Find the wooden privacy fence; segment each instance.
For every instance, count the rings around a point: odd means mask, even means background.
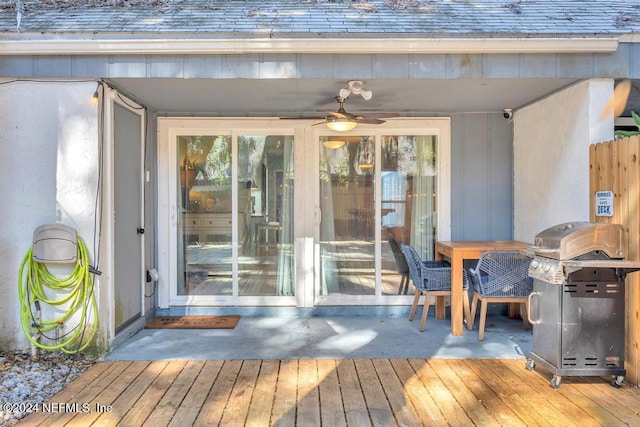
[[[610,222],[624,225],[626,260],[640,261],[640,136],[633,136],[596,144],[590,146],[590,220],[597,222]],[[640,272],[628,274],[626,281],[626,302],[625,367],[627,371],[626,380],[640,386]],[[596,212],[596,193],[602,191],[613,191],[613,209],[612,216],[599,216]]]

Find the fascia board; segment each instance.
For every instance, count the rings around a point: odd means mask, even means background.
[[[238,54],[261,53],[360,54],[452,54],[515,53],[603,53],[616,51],[618,47],[618,38],[575,38],[415,38],[301,39],[122,39],[104,39],[8,40],[0,41],[0,55],[109,55],[124,54],[128,55],[153,54],[173,55],[196,54]]]

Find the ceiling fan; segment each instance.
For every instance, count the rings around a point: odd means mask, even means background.
[[[383,113],[363,115],[348,113],[344,108],[344,104],[347,99],[337,95],[334,99],[338,102],[339,106],[338,110],[334,112],[328,112],[325,117],[325,124],[331,129],[335,131],[348,131],[354,129],[358,123],[373,124],[381,124],[386,122],[380,118],[394,117],[398,114]]]
[[[371,124],[381,124],[386,122],[381,118],[390,118],[400,116],[396,113],[378,113],[363,115],[348,113],[344,108],[344,104],[352,93],[362,96],[366,100],[372,99],[372,91],[364,89],[362,81],[349,81],[347,87],[340,90],[339,95],[333,98],[340,104],[338,110],[334,112],[328,112],[325,116],[323,121],[314,125],[325,123],[329,129],[340,132],[344,132],[352,130],[360,123]]]

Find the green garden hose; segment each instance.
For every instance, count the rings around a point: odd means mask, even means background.
[[[78,259],[74,268],[69,276],[59,278],[50,273],[46,265],[33,260],[33,248],[29,249],[21,264],[18,278],[19,296],[21,307],[20,313],[22,328],[30,342],[40,348],[47,350],[60,350],[68,354],[72,354],[86,349],[93,339],[97,330],[97,308],[91,275],[91,271],[87,249],[82,239],[78,236]],[[40,304],[47,304],[53,307],[61,307],[54,310],[63,313],[58,317],[51,320],[41,320]],[[77,324],[71,331],[64,332],[67,322],[79,313]],[[84,336],[92,316],[96,323],[88,332],[88,336]],[[39,337],[44,337],[52,343],[41,343]],[[48,332],[54,332],[55,336],[47,336]]]

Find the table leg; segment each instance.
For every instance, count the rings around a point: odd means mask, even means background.
[[[508,317],[512,319],[518,318],[520,315],[520,304],[518,303],[509,303],[508,306]]]
[[[451,299],[450,303],[451,309],[451,325],[452,335],[456,335],[459,336],[463,334],[463,308],[462,303],[463,291],[462,287],[463,281],[462,270],[463,272],[463,264],[461,256],[455,253],[451,256]]]
[[[438,296],[436,297],[435,306],[435,316],[437,319],[441,319],[441,320],[446,318],[446,304],[445,297],[443,296]],[[439,260],[442,259],[442,255],[438,252],[436,252],[435,255],[435,260]]]

